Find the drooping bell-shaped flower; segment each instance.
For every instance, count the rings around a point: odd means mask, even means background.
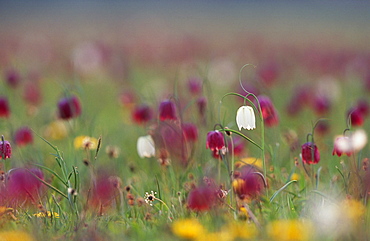
[[[30,144],[34,143],[33,142],[33,135],[32,131],[29,127],[25,126],[20,128],[15,132],[14,137],[14,141],[17,146],[22,146]]]
[[[190,210],[197,211],[205,211],[209,210],[215,205],[216,201],[216,189],[215,191],[212,187],[206,186],[199,186],[201,187],[197,187],[190,191],[187,201],[187,205]]]
[[[334,146],[332,154],[340,156],[344,153],[348,156],[349,156],[353,153],[361,150],[366,146],[367,142],[367,135],[365,131],[361,129],[355,131],[347,136],[340,136],[336,138],[334,142]]]
[[[41,195],[43,185],[39,179],[43,180],[44,176],[43,172],[37,168],[25,169],[27,168],[19,168],[9,171],[7,183],[6,182],[7,197],[11,203],[15,206],[25,203],[36,204]]]
[[[260,105],[263,119],[266,125],[270,127],[275,126],[279,123],[279,119],[278,114],[272,102],[269,97],[262,95],[258,96],[258,98]]]
[[[198,130],[195,124],[189,123],[183,123],[182,126],[183,133],[185,138],[186,138],[186,141],[194,142],[197,141],[198,137]]]
[[[304,144],[303,143],[301,151],[302,159],[303,163],[308,164],[317,164],[320,160],[320,154],[316,144],[315,144],[311,142],[308,142]]]
[[[256,127],[255,120],[255,116],[253,108],[250,106],[242,106],[238,109],[236,117],[236,122],[238,126],[238,127],[240,131],[243,127],[244,128],[248,130],[255,129]]]
[[[74,118],[80,115],[81,113],[81,105],[79,99],[75,96],[69,96],[71,97],[66,97],[59,100],[58,104],[59,118],[64,119],[69,119]]]
[[[165,100],[160,103],[159,110],[159,117],[161,121],[168,120],[176,120],[177,118],[176,107],[174,103],[169,100]]]
[[[135,107],[132,113],[132,118],[135,123],[140,124],[144,124],[151,120],[153,117],[153,111],[148,105],[144,104]]]
[[[223,134],[220,131],[216,130],[214,131],[212,131],[208,132],[206,142],[206,148],[211,150],[213,151],[217,151],[221,150],[225,147],[225,143]]]
[[[347,156],[351,156],[353,152],[351,146],[351,141],[349,137],[347,136],[337,136],[334,142],[334,147],[332,153],[332,155],[336,155],[340,157],[343,153],[347,155]]]
[[[188,80],[188,84],[187,82],[189,91],[192,95],[197,95],[201,93],[202,89],[202,80],[200,78],[194,77],[189,79]]]
[[[261,173],[254,167],[250,165],[245,165],[242,169],[239,176],[235,178],[232,184],[234,192],[235,192],[240,199],[254,199],[259,197],[263,192],[265,188],[265,181]]]
[[[358,108],[357,106],[355,107],[350,108],[348,112],[347,113],[347,118],[349,118],[352,126],[362,126],[364,122],[364,117],[363,113],[360,108]]]
[[[207,99],[204,97],[199,97],[196,102],[197,106],[198,112],[199,113],[201,117],[205,117],[206,110],[207,104]]]
[[[137,145],[137,149],[138,153],[141,158],[147,157],[148,158],[154,156],[155,156],[155,146],[153,138],[149,135],[145,136],[143,136],[138,138]]]
[[[12,150],[11,146],[9,142],[4,140],[1,140],[0,143],[0,159],[6,159],[11,157]]]
[[[7,98],[5,97],[0,97],[0,119],[1,117],[4,118],[8,118],[10,115],[10,109]]]

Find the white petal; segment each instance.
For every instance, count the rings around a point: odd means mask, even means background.
[[[243,106],[239,108],[237,112],[236,118],[236,122],[239,130],[241,130],[243,126]]]
[[[243,127],[244,128],[248,130],[256,128],[255,123],[255,116],[253,108],[249,106],[242,106],[238,109],[236,117],[236,122],[239,129],[240,131]]]
[[[145,136],[143,136],[138,138],[137,145],[137,149],[138,153],[141,158],[148,157],[148,158],[155,155],[155,147],[154,142],[151,136],[149,135]]]
[[[355,151],[358,151],[364,148],[367,143],[367,136],[365,131],[361,129],[359,129],[352,134],[351,138],[352,142],[352,146]]]

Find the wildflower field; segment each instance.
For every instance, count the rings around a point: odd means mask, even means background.
[[[264,33],[242,33],[222,38],[186,32],[175,33],[152,20],[136,25],[135,31],[129,28],[115,32],[97,28],[95,36],[82,32],[24,31],[9,31],[0,40],[0,240],[208,240],[369,240],[370,214],[367,201],[370,188],[370,150],[368,141],[370,105],[370,62],[369,35],[353,35],[349,38],[315,35],[311,38],[275,39]]]

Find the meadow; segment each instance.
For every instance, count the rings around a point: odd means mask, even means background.
[[[369,128],[370,56],[367,48],[328,38],[324,41],[276,42],[259,35],[238,36],[229,44],[191,36],[168,38],[163,41],[150,41],[143,35],[129,40],[111,41],[107,38],[79,41],[68,41],[60,37],[23,38],[18,33],[1,38],[0,73],[0,157],[1,161],[0,214],[0,240],[267,240],[368,240],[370,214],[367,201],[370,186],[368,133]]]

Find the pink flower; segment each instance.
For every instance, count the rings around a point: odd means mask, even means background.
[[[270,61],[272,62],[264,63],[263,65],[259,66],[259,69],[257,70],[257,74],[262,81],[263,82],[267,85],[272,85],[278,79],[279,75],[279,67],[276,62]]]
[[[144,104],[138,106],[136,106],[133,111],[132,116],[133,121],[138,124],[144,124],[152,120],[153,116],[153,111],[148,105]]]
[[[311,100],[311,95],[310,90],[308,86],[300,86],[296,88],[295,89],[293,92],[294,93],[289,102],[287,106],[287,110],[288,114],[293,116],[299,113],[303,108],[304,107],[310,104]]]
[[[159,117],[161,121],[168,120],[175,120],[177,119],[176,112],[176,107],[174,103],[169,100],[165,100],[160,103],[159,110]]]
[[[275,126],[279,124],[279,118],[276,110],[274,106],[269,97],[262,95],[261,95],[257,97],[260,104],[261,109],[263,118],[266,125],[270,127]]]
[[[5,74],[5,78],[6,82],[10,87],[15,88],[18,86],[21,80],[21,76],[20,76],[19,72],[14,69],[9,69]]]
[[[314,100],[313,101],[313,107],[316,113],[316,114],[321,115],[326,113],[330,110],[331,106],[331,102],[330,101],[327,97],[323,96],[316,96]]]
[[[191,94],[196,95],[200,94],[202,90],[202,80],[198,78],[190,78],[188,81],[188,88]]]
[[[368,104],[367,100],[363,99],[359,99],[357,102],[357,107],[359,110],[363,115],[365,118],[369,113],[370,109],[369,102]]]
[[[10,115],[10,110],[7,98],[5,97],[0,97],[0,117],[8,118]]]
[[[198,137],[198,130],[195,124],[189,123],[184,123],[182,126],[183,132],[186,139],[186,141],[194,142],[197,141]]]
[[[10,143],[7,141],[3,140],[1,141],[0,142],[0,159],[5,159],[10,158],[12,153],[12,149]]]
[[[217,151],[221,150],[225,147],[225,143],[223,134],[220,131],[216,130],[214,131],[212,131],[208,132],[206,142],[206,148],[211,150],[213,151]]]
[[[263,178],[256,168],[252,166],[248,165],[247,165],[242,168],[239,177],[235,178],[232,184],[234,191],[238,196],[241,199],[249,198],[254,199],[259,197],[263,192],[265,188],[265,182]]]
[[[102,209],[106,207],[110,207],[112,206],[115,199],[119,194],[119,190],[121,185],[121,180],[119,177],[110,175],[106,172],[99,172],[94,182],[92,190],[91,204],[96,208],[99,208],[100,212],[104,211]]]
[[[311,142],[308,142],[304,144],[303,143],[301,152],[302,158],[303,163],[308,164],[317,164],[320,160],[320,154],[316,144],[315,144]]]
[[[27,169],[25,168],[16,168],[18,169],[13,169],[9,171],[9,175],[6,184],[6,194],[8,199],[12,205],[16,206],[21,204],[25,202],[30,202],[33,204],[37,204],[42,192],[41,188],[43,183],[34,176],[36,176],[40,179],[44,179],[43,173],[40,169],[36,168]]]
[[[206,186],[200,186],[202,187],[197,187],[190,191],[189,196],[188,194],[187,204],[188,208],[194,211],[207,211],[211,209],[215,204],[217,199],[216,198],[216,189],[215,191],[212,187]]]
[[[204,97],[199,97],[197,100],[196,105],[197,103],[198,111],[201,117],[205,117],[205,113],[207,105],[207,99]]]
[[[14,138],[14,142],[19,146],[23,146],[28,144],[32,144],[33,142],[33,137],[32,130],[28,127],[20,127],[15,133]]]
[[[71,97],[67,97],[60,99],[59,103],[58,101],[59,118],[64,119],[69,119],[74,118],[80,115],[81,113],[81,105],[79,99],[75,96],[69,96]]]
[[[347,113],[348,118],[349,117],[351,125],[354,126],[362,126],[364,122],[364,120],[363,111],[357,107],[351,107]]]
[[[25,84],[23,92],[23,97],[24,101],[28,103],[36,106],[39,105],[42,99],[41,90],[39,84],[35,81],[29,81],[25,83]]]

